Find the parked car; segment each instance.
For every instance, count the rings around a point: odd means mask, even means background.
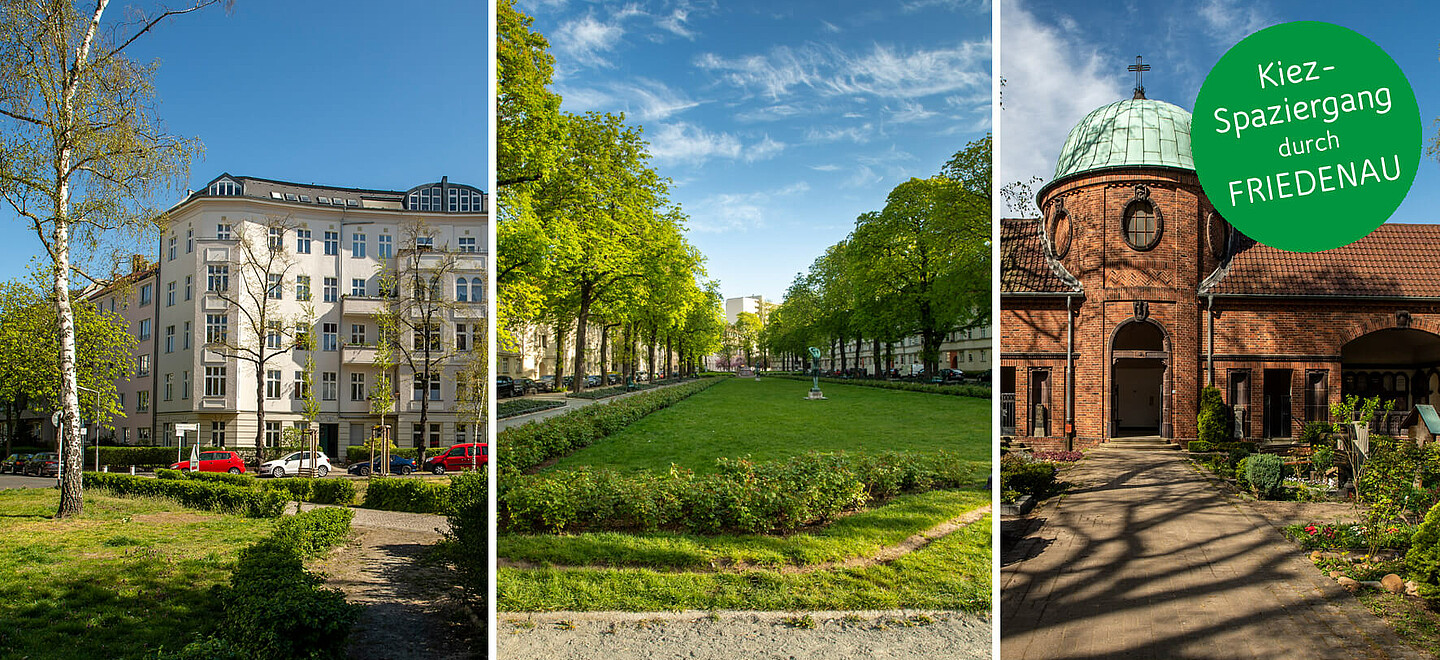
[[[538,393],[539,390],[538,383],[533,379],[521,377],[512,379],[512,385],[515,396],[524,396],[529,394]]]
[[[554,392],[556,388],[555,379],[554,375],[545,375],[547,376],[542,376],[536,381],[537,391],[542,392]]]
[[[965,376],[965,380],[974,384],[987,385],[991,385],[992,373],[989,369],[983,371],[967,373]]]
[[[12,454],[0,463],[0,474],[9,473],[20,474],[25,463],[33,455],[28,454]]]
[[[199,455],[198,467],[200,472],[227,472],[231,474],[240,474],[246,472],[244,462],[236,451],[202,451]],[[186,459],[170,465],[171,470],[190,470],[190,461]]]
[[[598,375],[586,375],[586,387],[599,387],[602,383],[601,377]]]
[[[962,370],[947,368],[940,371],[939,377],[943,383],[955,383],[962,382],[965,378],[965,374]]]
[[[453,445],[444,452],[429,458],[425,461],[425,469],[435,474],[440,475],[452,470],[461,470],[484,467],[488,462],[488,443],[464,443]]]
[[[41,452],[34,455],[24,464],[22,474],[32,476],[53,476],[58,473],[59,463],[59,457],[58,453],[52,452]]]
[[[506,376],[496,376],[496,398],[507,398],[516,396],[513,378]]]
[[[605,374],[606,382],[610,385],[616,385],[620,384],[623,380],[621,374],[613,372]]]
[[[413,459],[397,456],[392,454],[390,458],[390,474],[408,475],[415,471],[415,463]],[[380,473],[381,457],[377,456],[372,461],[356,463],[348,467],[347,472],[356,475],[364,477],[374,472]]]
[[[328,458],[324,452],[316,452],[316,458],[312,464],[309,451],[295,451],[285,457],[265,462],[257,470],[258,475],[279,478],[291,474],[298,474],[301,469],[307,467],[315,467],[317,477],[325,477],[333,468]]]

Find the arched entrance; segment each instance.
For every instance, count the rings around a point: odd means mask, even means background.
[[[1368,333],[1345,344],[1342,348],[1342,396],[1356,395],[1362,398],[1379,397],[1384,401],[1394,401],[1393,412],[1376,423],[1377,429],[1391,434],[1399,432],[1396,424],[1417,404],[1440,405],[1440,337],[1426,331],[1410,328],[1388,328]]]
[[[1162,328],[1151,321],[1132,318],[1117,328],[1112,337],[1111,348],[1111,437],[1159,435],[1169,437],[1169,401],[1166,395],[1169,363],[1168,341]]]

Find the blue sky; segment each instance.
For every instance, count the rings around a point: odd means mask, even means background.
[[[279,0],[238,0],[230,15],[219,8],[173,19],[137,42],[129,50],[131,58],[160,64],[155,80],[161,115],[172,133],[201,138],[206,153],[192,165],[189,187],[196,188],[223,172],[309,183],[401,190],[442,177],[488,189],[488,11],[486,3],[450,0],[397,4],[377,0],[284,2]],[[0,278],[16,277],[41,249],[37,238],[14,221],[0,221],[0,240],[21,253],[0,265]],[[131,2],[119,0],[108,10],[119,17]]]
[[[1048,180],[1068,130],[1095,107],[1130,96],[1135,79],[1126,69],[1138,54],[1154,67],[1145,77],[1146,97],[1167,101],[1191,111],[1203,79],[1221,55],[1247,35],[1274,24],[1304,20],[1325,21],[1350,28],[1374,41],[1396,61],[1415,91],[1428,143],[1436,133],[1440,107],[1440,41],[1432,27],[1440,17],[1440,6],[1426,2],[1290,2],[1226,0],[1203,0],[1184,7],[1137,1],[1008,0],[1001,5],[999,72],[1005,82],[997,176],[1001,183],[1027,180],[1033,175]],[[1390,221],[1440,223],[1440,162],[1423,156],[1411,191]]]
[[[954,153],[989,131],[991,98],[991,14],[989,2],[958,0],[911,0],[899,3],[845,2],[745,2],[522,0],[519,8],[536,18],[534,28],[549,39],[556,62],[555,90],[563,96],[563,110],[624,112],[629,121],[643,126],[657,172],[673,180],[671,195],[690,217],[690,240],[707,255],[709,275],[719,280],[726,297],[759,294],[778,301],[791,280],[830,245],[846,237],[859,213],[882,208],[888,191],[908,178],[934,175]]]

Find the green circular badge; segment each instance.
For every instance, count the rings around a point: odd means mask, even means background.
[[[1364,237],[1387,220],[1404,199],[1414,179],[1421,155],[1422,125],[1414,92],[1397,64],[1373,42],[1348,28],[1321,22],[1292,22],[1260,30],[1231,48],[1208,74],[1195,103],[1192,131],[1193,158],[1203,190],[1221,215],[1246,235],[1272,247],[1293,251],[1311,252],[1340,247]]]

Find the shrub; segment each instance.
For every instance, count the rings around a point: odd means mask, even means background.
[[[1215,451],[1217,448],[1216,444],[1212,442],[1203,440],[1188,441],[1187,447],[1187,451],[1197,453],[1205,453]]]
[[[483,598],[488,592],[488,576],[491,566],[488,553],[488,538],[491,519],[489,514],[488,493],[488,474],[484,471],[471,471],[458,474],[452,478],[448,492],[449,500],[448,511],[449,537],[457,548],[452,557],[461,576],[461,583],[472,597]]]
[[[1197,421],[1198,425],[1198,440],[1214,443],[1220,443],[1232,438],[1233,422],[1230,409],[1224,404],[1222,392],[1216,387],[1206,387],[1202,389]]]
[[[521,471],[551,458],[569,453],[617,431],[651,413],[671,405],[720,382],[720,378],[708,378],[676,386],[644,393],[607,404],[596,404],[567,413],[503,430],[496,435],[496,454],[497,468],[502,474],[514,471]]]
[[[497,419],[502,419],[528,413],[565,406],[564,402],[556,400],[540,399],[511,399],[499,402],[497,406]]]
[[[346,656],[345,639],[359,614],[359,606],[347,603],[341,591],[321,588],[324,579],[304,569],[301,557],[289,542],[271,537],[242,550],[229,587],[220,591],[222,619],[218,627],[220,636],[240,650],[245,657],[268,660],[278,660],[287,658],[338,659]]]
[[[1434,507],[1429,512],[1411,538],[1411,546],[1406,555],[1406,564],[1412,578],[1417,584],[1420,596],[1431,601],[1440,601],[1440,507]]]
[[[1046,452],[1036,452],[1033,456],[1036,461],[1062,462],[1077,462],[1083,458],[1083,453],[1078,451],[1050,451]]]
[[[1243,488],[1249,488],[1248,473],[1248,467],[1249,457],[1242,457],[1235,463],[1234,474],[1237,481],[1237,485]]]
[[[189,472],[183,473],[184,477],[193,480],[215,482],[238,486],[253,488],[259,484],[254,476],[247,474],[238,474],[203,472]],[[157,476],[161,470],[157,470]],[[171,472],[169,469],[164,472]]]
[[[823,383],[851,385],[913,392],[972,397],[973,398],[991,398],[992,394],[991,388],[987,385],[957,384],[941,384],[865,379],[844,379],[823,377],[818,380]],[[767,374],[766,377],[775,377],[808,382],[812,380],[810,376],[800,375]]]
[[[189,479],[152,479],[121,474],[92,472],[84,475],[84,485],[119,495],[133,495],[171,499],[187,507],[242,515],[252,517],[275,517],[281,515],[287,500],[276,492]]]
[[[99,448],[100,464],[116,468],[133,466],[144,468],[159,466],[169,466],[176,462],[177,449],[173,447],[109,447],[103,446]],[[87,457],[94,457],[94,448],[87,449]]]
[[[1300,434],[1300,440],[1313,447],[1318,447],[1329,442],[1331,438],[1332,425],[1326,422],[1312,421],[1306,423]]]
[[[276,524],[271,536],[274,541],[285,546],[303,558],[317,557],[334,547],[343,543],[348,539],[354,514],[350,509],[331,507],[323,507],[281,518]]]
[[[1248,457],[1246,467],[1246,478],[1251,487],[1258,496],[1266,499],[1274,497],[1279,492],[1283,479],[1283,461],[1277,456],[1270,454],[1258,454]]]
[[[1352,523],[1336,523],[1328,524],[1320,523],[1298,524],[1286,526],[1283,530],[1286,536],[1301,545],[1304,550],[1379,548],[1403,549],[1409,545],[1415,530],[1411,525],[1397,525],[1378,530],[1378,534],[1372,533],[1363,525]]]
[[[320,504],[330,504],[342,506],[348,506],[354,503],[357,493],[357,489],[354,482],[348,479],[332,478],[314,480],[312,484],[310,502]]]
[[[373,477],[369,482],[362,507],[372,509],[418,513],[447,513],[449,504],[449,485],[431,482],[416,478]]]
[[[1012,491],[1020,495],[1030,495],[1038,499],[1047,496],[1055,485],[1058,469],[1054,464],[1045,462],[1032,462],[1020,455],[1009,454],[1002,458],[1001,471],[1001,491]]]
[[[1327,471],[1334,465],[1334,461],[1335,455],[1334,450],[1327,446],[1321,446],[1314,450],[1311,460],[1312,466],[1315,470],[1323,475]]]

